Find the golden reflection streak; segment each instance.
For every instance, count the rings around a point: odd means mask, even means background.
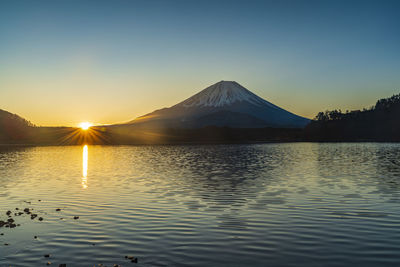
[[[87,179],[88,161],[88,147],[89,146],[85,145],[83,147],[83,154],[82,177],[82,186],[85,190],[88,187],[87,183]]]

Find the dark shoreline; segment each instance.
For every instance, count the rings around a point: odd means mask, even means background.
[[[116,126],[94,126],[87,130],[83,130],[79,128],[67,127],[29,127],[21,130],[19,135],[11,136],[4,138],[0,138],[0,146],[53,146],[76,145],[88,144],[89,145],[191,145],[244,144],[283,143],[311,142],[316,143],[369,143],[373,142],[380,143],[396,143],[400,141],[396,131],[390,133],[390,135],[379,129],[373,129],[376,131],[374,135],[367,131],[354,133],[347,129],[340,130],[340,127],[336,127],[330,128],[332,122],[318,122],[314,121],[304,128],[274,128],[270,127],[262,128],[236,128],[211,126],[193,129],[185,128],[155,128],[151,129],[132,125]]]
[[[187,142],[165,143],[141,143],[111,144],[87,144],[91,146],[164,146],[199,145],[246,145],[269,144],[281,144],[302,143],[306,143],[331,144],[362,144],[367,143],[386,144],[396,144],[400,143],[399,141],[383,141],[369,140],[347,141],[308,141],[305,140],[301,141],[271,141],[249,142]],[[29,144],[17,143],[0,143],[0,148],[5,147],[49,147],[54,146],[58,147],[65,146],[81,146],[86,144],[37,144],[33,143]]]

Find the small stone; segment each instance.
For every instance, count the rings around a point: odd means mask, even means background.
[[[39,221],[43,221],[43,218],[41,217],[38,218]]]
[[[14,209],[19,210],[18,206],[17,208]]]
[[[42,200],[39,199],[38,201],[40,202]]]
[[[11,211],[7,211],[6,214],[9,216],[11,213]]]
[[[56,211],[61,211],[61,209],[59,208],[57,208]]]
[[[138,261],[138,259],[133,256],[125,256],[125,258],[131,260],[132,263],[137,263]]]
[[[74,216],[75,221],[76,220],[79,219],[79,216]]]

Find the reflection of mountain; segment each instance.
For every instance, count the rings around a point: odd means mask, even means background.
[[[163,154],[157,156],[163,160],[157,162],[153,170],[157,173],[164,173],[166,168],[170,171],[168,179],[172,179],[171,183],[175,185],[179,188],[185,188],[183,195],[195,197],[200,202],[194,203],[185,203],[193,208],[201,206],[201,202],[209,208],[223,209],[225,206],[238,205],[245,205],[249,200],[253,200],[257,197],[259,190],[265,190],[265,187],[276,182],[280,176],[274,175],[281,162],[285,160],[285,156],[279,148],[273,145],[220,145],[216,146],[178,146],[163,148]],[[168,196],[170,192],[166,191],[164,195]]]
[[[154,172],[157,176],[164,176],[161,180],[165,185],[157,185],[162,188],[161,195],[171,202],[171,198],[192,211],[211,212],[218,212],[219,216],[215,218],[218,227],[240,229],[247,227],[247,219],[236,211],[242,206],[249,205],[259,197],[260,191],[264,190],[270,184],[276,183],[277,176],[271,174],[281,159],[279,153],[274,155],[266,152],[264,146],[256,145],[219,145],[217,146],[181,146],[159,147],[153,151],[156,162],[147,161],[146,164],[153,166]],[[261,209],[265,209],[265,204]]]
[[[127,124],[139,125],[143,127],[157,128],[161,127],[184,128],[197,128],[207,126],[225,126],[237,128],[287,127],[290,128],[300,128],[305,126],[310,120],[300,117],[281,108],[259,97],[236,82],[228,81],[222,81],[208,87],[195,95],[171,107],[158,110],[140,117]]]

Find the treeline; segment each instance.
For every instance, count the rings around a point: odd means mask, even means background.
[[[341,110],[336,110],[319,112],[315,118],[304,130],[305,139],[308,141],[396,141],[400,141],[400,94],[387,98],[378,100],[374,106],[367,109],[342,112]]]

